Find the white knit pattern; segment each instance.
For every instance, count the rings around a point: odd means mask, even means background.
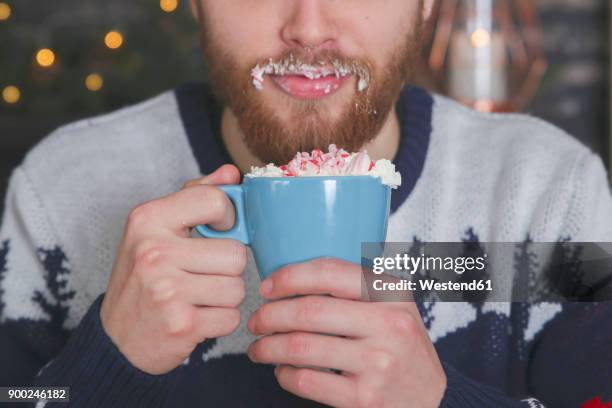
[[[525,399],[520,402],[522,402],[526,404],[527,408],[545,408],[545,406],[539,401],[533,398],[528,398],[530,399]]]

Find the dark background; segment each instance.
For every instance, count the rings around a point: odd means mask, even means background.
[[[162,11],[159,0],[103,1],[87,0],[75,1],[57,0],[50,2],[30,0],[0,0],[11,7],[12,15],[8,20],[0,21],[0,92],[6,85],[17,85],[21,91],[21,100],[16,104],[7,104],[0,99],[0,197],[3,197],[10,170],[20,162],[29,148],[59,125],[85,117],[106,112],[143,100],[182,83],[203,78],[195,24],[191,18],[186,2],[170,13]],[[556,124],[587,144],[608,163],[609,117],[608,95],[609,26],[609,0],[534,0],[540,12],[544,34],[544,47],[550,67],[527,112]],[[45,47],[53,49],[57,58],[54,65],[47,69],[40,68],[34,61],[35,51]],[[104,46],[104,36],[110,30],[119,30],[124,36],[123,46],[115,51]],[[93,72],[99,73],[104,79],[102,90],[90,92],[84,85],[85,76]]]

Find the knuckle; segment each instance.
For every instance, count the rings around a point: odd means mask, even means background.
[[[224,193],[218,188],[209,186],[204,186],[205,193],[207,206],[209,213],[212,218],[216,220],[223,218],[226,212],[226,197]]]
[[[136,207],[130,212],[128,216],[127,223],[129,229],[139,228],[143,225],[151,222],[155,220],[155,215],[158,211],[158,205],[155,201],[151,201],[140,205]]]
[[[406,310],[389,310],[386,315],[385,320],[389,328],[391,333],[404,337],[405,336],[412,336],[418,332],[418,323],[414,316],[410,312]]]
[[[324,257],[319,260],[319,265],[321,269],[326,270],[333,270],[338,269],[339,265],[339,260],[335,258],[328,257]]]
[[[257,312],[255,316],[255,326],[261,329],[264,329],[269,326],[269,324],[272,320],[272,315],[271,306],[268,304],[263,304]]]
[[[232,294],[229,296],[231,305],[235,307],[241,304],[244,299],[246,295],[246,286],[244,280],[240,278],[233,278],[231,281],[231,285],[232,287],[230,293]]]
[[[137,244],[134,250],[134,263],[135,267],[140,267],[149,268],[158,265],[165,257],[167,252],[166,245],[155,240],[146,240]]]
[[[300,271],[293,265],[289,265],[284,267],[272,276],[274,280],[274,287],[282,291],[286,290],[291,291],[297,287],[300,283]]]
[[[302,395],[309,395],[313,387],[313,381],[312,372],[307,369],[298,369],[295,373],[295,377],[294,379],[295,383],[295,387],[298,393]]]
[[[147,285],[147,290],[149,297],[153,303],[159,304],[160,303],[165,303],[175,298],[177,294],[177,288],[175,283],[172,279],[166,278],[161,278],[155,280]]]
[[[360,408],[383,407],[384,404],[376,387],[371,384],[366,382],[363,386],[359,387],[357,394],[357,406]]]
[[[237,241],[229,240],[232,246],[232,262],[233,270],[238,274],[242,273],[246,267],[247,263],[247,249],[245,245],[243,245]]]
[[[182,313],[174,313],[168,316],[165,320],[165,329],[168,334],[174,336],[180,336],[189,333],[194,329],[195,325],[195,321],[192,313],[187,310],[180,311]]]
[[[240,324],[241,319],[240,317],[240,313],[238,309],[229,309],[227,312],[227,316],[225,317],[221,335],[223,336],[228,335],[236,330]]]
[[[239,326],[241,321],[240,313],[238,309],[227,309],[220,313],[216,313],[210,317],[208,319],[212,327],[214,327],[208,337],[219,337],[226,336],[230,334],[236,330]]]
[[[317,260],[318,264],[318,270],[329,273],[334,273],[337,271],[342,271],[347,268],[345,264],[344,266],[343,261],[336,258],[328,257],[324,257]]]
[[[277,276],[276,277],[278,282],[281,286],[286,287],[291,286],[292,282],[295,281],[295,272],[292,266],[290,265],[289,265],[280,270]]]
[[[275,280],[275,285],[279,288],[293,288],[296,280],[296,273],[293,267],[290,265],[281,269],[277,274],[273,275],[273,279]]]
[[[305,334],[299,333],[294,333],[287,335],[287,350],[286,350],[288,358],[298,358],[306,356],[310,353],[312,346],[310,339]]]
[[[390,372],[395,364],[395,356],[391,353],[385,350],[379,349],[372,349],[367,352],[366,359],[368,361],[368,365],[373,368],[376,372],[381,373]]]
[[[249,350],[250,355],[258,361],[268,361],[266,358],[266,354],[265,349],[266,351],[265,343],[269,340],[265,337],[260,339],[259,339],[252,343],[250,347],[250,352]]]
[[[299,322],[307,327],[320,321],[323,307],[322,302],[318,297],[314,296],[306,296],[300,300],[300,304],[297,316]]]

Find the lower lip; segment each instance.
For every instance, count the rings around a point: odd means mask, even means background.
[[[331,95],[337,92],[347,81],[350,77],[349,76],[336,78],[334,75],[312,80],[303,76],[289,75],[283,76],[271,76],[272,80],[285,92],[294,97],[301,99],[320,99]]]

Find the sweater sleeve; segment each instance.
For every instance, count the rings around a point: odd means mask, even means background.
[[[0,232],[0,360],[3,366],[11,369],[0,369],[0,386],[49,386],[70,388],[70,406],[161,406],[175,383],[180,367],[162,376],[149,375],[132,366],[106,334],[101,324],[99,313],[102,295],[95,299],[84,315],[76,317],[76,327],[71,327],[70,320],[74,321],[76,312],[70,310],[72,299],[80,293],[71,284],[72,265],[46,216],[42,197],[36,192],[23,168],[16,168],[10,180]],[[56,405],[50,402],[45,407]],[[55,403],[65,407],[66,403]]]
[[[74,406],[98,406],[103,407],[118,406],[141,407],[155,407],[166,406],[172,390],[178,378],[180,367],[164,375],[150,375],[133,366],[121,353],[104,331],[100,318],[100,306],[103,299],[102,294],[93,304],[58,356],[40,371],[35,380],[36,386],[70,386],[70,403]],[[58,408],[66,405],[57,403]]]
[[[447,364],[443,363],[444,368],[447,378],[447,387],[441,403],[440,408],[483,408],[487,407],[504,408],[544,408],[543,404],[535,398],[529,398],[520,400],[516,399],[511,399],[502,392],[492,387],[475,381],[460,373],[451,366]]]

